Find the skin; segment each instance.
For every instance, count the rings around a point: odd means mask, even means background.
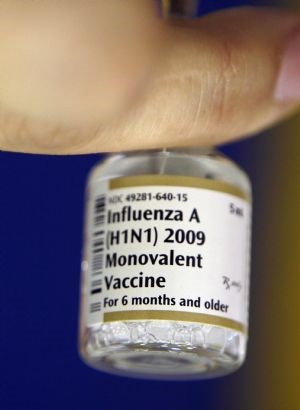
[[[0,150],[49,154],[75,154],[179,146],[214,145],[250,135],[270,126],[295,112],[300,104],[297,99],[279,99],[274,95],[284,52],[291,37],[300,30],[300,16],[295,12],[262,8],[239,8],[222,11],[195,20],[161,19],[154,2],[149,0],[113,0],[109,1],[63,0],[58,1],[0,0]]]

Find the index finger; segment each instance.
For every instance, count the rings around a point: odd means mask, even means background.
[[[112,117],[126,111],[147,83],[157,65],[162,41],[161,21],[157,17],[157,11],[154,2],[149,0],[112,1],[58,0],[28,1],[10,0],[0,2],[0,139],[2,148],[7,149],[29,151],[47,151],[47,146],[57,146],[57,151],[71,144],[77,144],[84,138],[83,134],[92,127],[99,127]],[[39,149],[35,144],[42,144]]]

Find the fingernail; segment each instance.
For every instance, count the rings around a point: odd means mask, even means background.
[[[276,87],[275,88],[275,97],[278,101],[287,102],[291,101],[300,100],[300,29],[298,29],[291,37],[284,52]]]

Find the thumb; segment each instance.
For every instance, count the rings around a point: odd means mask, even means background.
[[[202,145],[218,144],[262,130],[289,115],[298,108],[300,100],[300,16],[296,13],[280,10],[261,8],[237,8],[212,14],[198,20],[186,22],[175,21],[169,25],[170,42],[166,64],[154,80],[150,91],[133,111],[101,131],[92,141],[80,149],[85,151],[148,148],[167,146]]]
[[[251,134],[271,125],[298,109],[300,98],[300,18],[297,13],[269,9],[249,8],[237,8],[212,14],[198,20],[188,21],[170,21],[163,30],[168,40],[153,45],[156,52],[159,47],[164,50],[160,66],[153,70],[151,78],[139,99],[135,99],[131,109],[108,120],[99,117],[99,124],[95,127],[73,128],[62,123],[35,121],[17,122],[11,117],[6,132],[0,132],[0,148],[17,151],[68,154],[111,151],[191,145],[213,145]],[[91,85],[92,95],[102,108],[109,100],[110,92],[102,94],[102,86],[96,88],[93,74]],[[46,91],[52,98],[49,102],[61,103],[57,97],[61,78],[52,77],[51,64],[49,68],[52,81]],[[109,90],[115,79],[114,70],[108,70],[101,84]],[[88,67],[94,67],[93,62],[97,52],[89,61]],[[128,79],[138,77],[129,69]],[[82,119],[79,106],[77,124]],[[65,110],[57,109],[57,119]],[[147,47],[143,52],[143,45],[140,52],[150,55]],[[46,60],[43,73],[47,72],[48,64]],[[65,58],[69,61],[69,54],[61,53]],[[55,92],[52,96],[51,83]],[[83,97],[81,103],[84,107],[85,101]],[[40,108],[38,103],[33,110]],[[155,38],[151,34],[152,44]],[[114,63],[114,67],[123,67]]]

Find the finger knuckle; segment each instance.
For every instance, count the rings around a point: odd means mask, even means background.
[[[213,87],[214,88],[210,93],[212,100],[212,115],[211,117],[212,123],[218,126],[222,126],[232,118],[235,112],[235,96],[238,92],[238,85],[241,72],[241,60],[235,46],[230,42],[224,39],[220,44],[218,56],[218,63],[216,71],[214,72]]]

